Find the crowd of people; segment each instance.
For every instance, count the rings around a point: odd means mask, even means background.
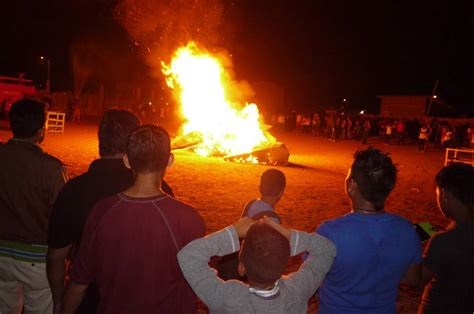
[[[273,115],[271,124],[278,129],[289,131],[294,130],[303,133],[325,136],[332,141],[351,140],[360,141],[365,144],[367,143],[369,136],[376,136],[382,139],[387,145],[394,144],[403,144],[408,142],[419,141],[419,150],[424,150],[429,146],[436,148],[458,148],[467,147],[474,148],[474,139],[472,133],[472,126],[468,123],[457,126],[450,125],[448,121],[440,121],[436,119],[426,122],[416,118],[410,119],[400,119],[386,118],[374,115],[361,114],[354,116],[333,112],[329,112],[305,114],[294,113],[287,115]]]
[[[389,155],[372,147],[356,152],[345,181],[345,192],[351,203],[347,215],[324,222],[311,233],[290,229],[278,214],[276,207],[284,193],[287,182],[282,170],[269,169],[262,174],[259,187],[260,197],[247,203],[238,222],[205,236],[205,222],[196,209],[174,197],[173,190],[164,180],[167,169],[173,165],[169,134],[162,127],[149,124],[141,125],[137,116],[127,110],[109,110],[104,114],[98,129],[100,158],[91,163],[87,172],[70,180],[61,161],[43,151],[39,145],[45,136],[45,104],[26,99],[15,102],[10,110],[10,123],[13,136],[8,142],[0,144],[0,267],[0,313],[196,313],[196,296],[207,305],[211,313],[306,313],[309,299],[318,291],[319,304],[318,313],[396,313],[397,286],[403,283],[425,287],[419,313],[472,313],[474,309],[474,197],[472,190],[474,167],[462,164],[451,164],[441,169],[435,179],[438,208],[452,223],[431,239],[422,254],[422,243],[411,222],[384,210],[384,203],[397,182],[397,169]],[[291,256],[298,255],[304,260],[298,270],[288,275],[283,275]]]

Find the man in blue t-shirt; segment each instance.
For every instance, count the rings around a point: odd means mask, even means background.
[[[319,313],[396,313],[397,288],[402,278],[408,283],[415,283],[417,266],[421,261],[421,245],[418,235],[410,222],[396,215],[384,212],[384,202],[396,184],[397,171],[390,157],[379,150],[371,148],[355,153],[353,164],[349,170],[345,183],[346,194],[351,200],[352,210],[349,214],[323,223],[316,232],[332,241],[337,249],[337,254],[331,269],[320,287],[320,302]]]

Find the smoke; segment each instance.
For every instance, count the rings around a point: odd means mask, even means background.
[[[174,53],[178,48],[186,45],[191,41],[195,42],[201,50],[206,51],[218,57],[226,70],[223,80],[227,88],[227,98],[235,104],[245,104],[254,94],[252,87],[245,81],[239,81],[235,79],[231,54],[222,47],[225,40],[232,36],[232,26],[224,23],[226,8],[221,0],[120,0],[114,10],[114,17],[127,32],[131,41],[141,53],[155,78],[163,82],[162,62],[169,64]],[[234,4],[229,2],[231,8]]]
[[[161,69],[161,61],[168,62],[173,53],[178,47],[183,46],[190,41],[194,41],[209,47],[219,46],[222,38],[219,33],[219,28],[223,21],[224,7],[220,0],[121,0],[114,9],[114,17],[128,33],[131,40],[138,48],[153,71],[153,75],[158,78],[162,78]]]

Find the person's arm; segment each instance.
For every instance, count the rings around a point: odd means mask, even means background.
[[[61,310],[61,314],[74,314],[82,301],[84,297],[86,291],[89,285],[84,285],[76,283],[72,281],[68,288],[64,297],[63,304]]]
[[[409,267],[403,278],[401,279],[400,283],[403,284],[407,285],[416,286],[420,284],[421,277],[422,265],[420,264],[413,264],[409,266]]]
[[[422,275],[422,247],[419,236],[413,227],[410,222],[409,227],[409,232],[406,245],[407,248],[411,248],[412,256],[409,267],[403,277],[401,278],[400,283],[413,286],[419,286],[421,281]]]
[[[48,248],[46,268],[48,281],[51,288],[54,306],[59,308],[61,307],[62,299],[64,294],[65,286],[64,286],[66,271],[66,262],[70,252],[72,245],[69,245],[63,248],[57,249],[50,247]]]
[[[244,237],[248,229],[255,222],[247,216],[239,220],[236,224],[202,238],[194,240],[184,247],[177,255],[179,264],[185,278],[193,290],[209,308],[219,308],[224,300],[223,296],[227,295],[226,287],[232,287],[222,280],[217,277],[216,271],[210,268],[208,264],[209,260],[212,256],[224,256],[239,251],[240,248],[239,237]]]
[[[284,235],[290,240],[291,256],[294,256],[304,252],[308,252],[308,256],[306,260],[297,272],[291,273],[285,280],[286,286],[297,296],[301,296],[303,300],[308,300],[315,292],[332,266],[333,261],[336,255],[336,247],[331,241],[324,237],[314,233],[310,234],[302,231],[288,230],[270,219],[266,218],[266,222]],[[289,234],[291,231],[291,237]]]

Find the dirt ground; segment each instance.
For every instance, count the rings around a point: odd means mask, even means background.
[[[324,138],[294,133],[276,133],[276,137],[287,145],[290,152],[290,166],[280,168],[287,176],[287,189],[277,208],[284,225],[297,229],[312,231],[325,220],[348,213],[350,209],[349,201],[344,194],[343,183],[347,170],[351,163],[353,151],[366,146],[355,142],[346,141],[333,143]],[[196,207],[205,220],[208,232],[213,232],[234,222],[238,219],[245,203],[251,199],[258,197],[258,183],[260,174],[270,167],[262,165],[230,163],[218,158],[206,158],[182,151],[175,151],[176,161],[171,170],[166,174],[166,178],[179,199]],[[393,159],[398,165],[399,177],[397,184],[386,204],[386,210],[400,215],[413,222],[428,221],[444,227],[447,223],[436,208],[434,177],[437,171],[443,166],[444,155],[441,150],[429,150],[425,153],[417,151],[415,145],[387,146],[373,138],[368,144],[390,152]],[[91,161],[98,157],[97,124],[67,124],[65,134],[49,134],[42,145],[46,151],[62,160],[66,164],[70,177],[74,177],[86,171]],[[400,287],[398,306],[399,313],[415,313],[419,302],[421,292],[408,287]],[[0,141],[6,140],[11,136],[4,123],[0,132]],[[311,313],[318,306],[313,297],[310,306]],[[296,269],[299,261],[294,259],[289,269]],[[200,312],[206,313],[205,306],[201,305]]]

